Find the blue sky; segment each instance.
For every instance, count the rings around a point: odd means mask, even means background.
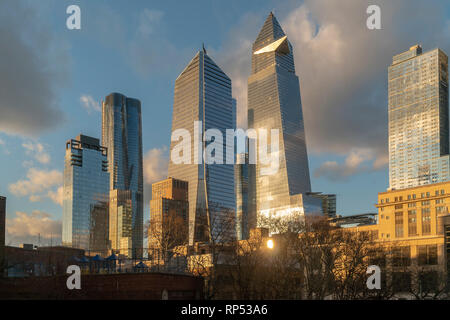
[[[209,54],[233,80],[233,95],[237,98],[241,124],[245,122],[246,102],[246,80],[250,72],[250,47],[269,12],[273,10],[294,48],[296,68],[300,81],[313,191],[338,194],[338,213],[344,215],[375,211],[377,192],[385,191],[388,186],[387,155],[387,68],[394,54],[407,50],[412,44],[421,43],[426,51],[438,46],[450,53],[450,5],[443,1],[371,1],[370,4],[379,4],[382,11],[382,30],[368,30],[365,25],[368,2],[356,0],[324,1],[104,1],[97,0],[83,1],[19,1],[5,0],[0,6],[0,49],[6,53],[0,57],[0,195],[7,195],[7,243],[16,245],[24,241],[35,241],[38,231],[43,239],[59,238],[62,211],[59,194],[64,163],[65,141],[81,133],[101,138],[101,98],[114,91],[142,100],[143,138],[146,196],[145,219],[149,216],[149,184],[165,176],[170,138],[174,80],[204,43]],[[81,30],[67,30],[65,9],[73,3],[81,7]]]

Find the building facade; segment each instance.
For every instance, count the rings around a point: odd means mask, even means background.
[[[108,207],[109,181],[107,149],[99,144],[99,140],[91,137],[79,134],[76,138],[66,141],[66,148],[64,174],[63,189],[63,212],[62,241],[63,245],[88,251],[102,251],[107,249],[104,246],[107,242],[107,226],[101,226],[106,230],[102,230],[100,236],[106,236],[102,241],[94,241],[95,236],[93,232],[100,232],[98,226],[94,220],[103,221],[108,220]],[[103,243],[100,248],[94,246],[100,243]]]
[[[188,213],[189,209],[188,196],[188,182],[172,178],[169,178],[152,184],[152,199],[150,202],[150,223],[148,231],[148,242],[149,254],[153,250],[169,250],[178,245],[184,245],[188,243],[188,232],[189,228],[188,221]]]
[[[102,144],[109,149],[108,156],[110,179],[110,189],[114,190],[131,191],[127,194],[131,197],[132,223],[132,242],[133,250],[138,256],[142,256],[143,240],[143,165],[142,132],[141,104],[139,100],[127,97],[118,93],[112,93],[107,96],[102,104]]]
[[[417,45],[410,48],[410,50],[394,56],[388,71],[389,83],[389,105],[388,109],[389,121],[389,173],[390,189],[403,189],[428,184],[449,181],[449,127],[448,94],[448,57],[442,50],[436,49],[423,53],[421,47]]]
[[[128,257],[133,257],[133,252],[132,237],[133,233],[132,216],[133,212],[132,210],[133,206],[132,199],[132,191],[115,189],[116,190],[110,190],[109,197],[110,201],[109,208],[110,212],[109,225],[109,237],[111,244],[111,248],[115,254],[116,253],[124,255]]]
[[[303,216],[306,212],[302,204],[311,203],[308,207],[321,210],[317,200],[305,195],[311,191],[309,170],[299,84],[299,80],[295,72],[294,60],[292,47],[286,36],[274,15],[270,12],[252,48],[252,67],[251,74],[248,80],[248,127],[257,130],[266,129],[269,133],[271,129],[278,129],[279,135],[279,164],[278,169],[275,173],[265,174],[262,169],[265,165],[257,161],[253,171],[250,175],[253,180],[249,183],[252,185],[250,197],[255,201],[256,207],[251,215],[251,228],[258,227],[265,227],[261,223],[263,216],[272,217],[283,217],[290,218],[296,215]],[[260,156],[260,145],[258,145],[256,155]]]
[[[214,62],[203,49],[197,53],[177,78],[175,84],[172,127],[171,157],[169,165],[168,176],[188,182],[189,220],[189,241],[192,245],[196,241],[208,241],[213,237],[218,237],[222,227],[221,219],[232,211],[234,216],[235,201],[234,186],[234,165],[225,163],[227,151],[225,141],[221,144],[215,140],[213,145],[211,139],[206,139],[205,134],[208,129],[216,129],[225,138],[227,129],[233,129],[233,107],[231,91],[231,80]],[[181,144],[186,147],[182,154],[191,156],[183,162],[174,162],[174,154],[179,155]],[[181,132],[188,133],[191,141],[183,141],[176,135]],[[212,152],[208,152],[213,146],[218,146]],[[206,159],[203,159],[203,149],[206,153]],[[212,161],[213,153],[218,161]]]
[[[248,153],[241,153],[237,155],[237,160],[235,166],[235,177],[236,211],[236,228],[237,240],[241,240],[248,239],[249,235],[248,223],[249,201],[249,174]]]
[[[322,204],[323,214],[331,218],[336,217],[336,215],[337,199],[336,194],[324,194],[320,192],[307,193],[313,197],[318,198],[322,200]]]
[[[410,292],[412,287],[416,286],[416,292],[422,277],[426,277],[426,282],[432,284],[436,287],[447,284],[450,265],[450,217],[449,213],[450,199],[450,181],[433,184],[384,192],[379,192],[376,206],[378,209],[377,224],[355,226],[348,229],[362,233],[367,232],[371,233],[376,244],[383,248],[383,259],[375,262],[387,275],[386,281],[397,286],[396,290],[400,292]]]

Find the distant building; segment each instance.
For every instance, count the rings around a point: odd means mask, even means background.
[[[132,219],[132,192],[129,190],[120,190],[116,189],[110,191],[110,199],[109,208],[110,212],[109,227],[109,237],[111,244],[111,249],[116,253],[121,253],[131,258],[133,250],[132,239],[133,230]]]
[[[248,239],[249,235],[248,222],[248,215],[249,209],[248,205],[249,189],[249,174],[248,153],[241,153],[237,155],[237,160],[235,166],[235,182],[236,204],[236,228],[237,240]]]
[[[152,198],[150,202],[150,224],[148,232],[148,242],[149,254],[153,254],[153,250],[167,250],[179,245],[188,244],[188,238],[189,223],[188,216],[189,209],[188,194],[188,182],[172,178],[169,178],[152,184]]]
[[[336,194],[323,194],[320,192],[312,192],[307,194],[313,197],[321,199],[322,201],[323,214],[331,218],[336,216],[336,205],[337,207],[336,198]]]
[[[105,98],[105,100],[102,105],[102,144],[108,148],[108,158],[110,178],[110,190],[131,191],[127,194],[131,200],[132,222],[131,220],[132,232],[132,237],[131,241],[135,257],[141,257],[143,245],[143,161],[142,138],[142,127],[141,104],[139,100],[125,96],[119,93],[112,93]]]
[[[107,238],[107,226],[104,221],[108,219],[109,172],[108,172],[107,149],[99,144],[99,140],[91,137],[80,134],[76,139],[67,140],[66,148],[63,189],[63,213],[62,242],[64,246],[83,249],[88,252],[93,251],[104,251]],[[101,242],[98,237],[102,238]]]
[[[3,268],[5,260],[5,236],[6,212],[6,197],[0,196],[0,278],[3,274]]]
[[[99,202],[93,205],[91,213],[90,230],[90,252],[87,253],[92,256],[99,254],[98,255],[106,257],[109,253],[110,246],[109,233],[109,204],[106,200],[105,202]]]
[[[420,45],[414,45],[410,50],[394,56],[388,72],[389,98],[388,116],[389,120],[389,181],[391,190],[409,188],[429,184],[449,181],[449,113],[448,70],[448,57],[442,50],[436,49],[423,53]]]
[[[35,248],[32,244],[23,248],[7,246],[5,248],[5,258],[6,262],[5,267],[5,273],[7,277],[47,276],[58,275],[65,275],[69,265],[76,264],[76,259],[80,259],[84,257],[85,251],[82,249],[60,246],[46,247],[39,247]]]

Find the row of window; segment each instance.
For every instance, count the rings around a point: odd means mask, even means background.
[[[442,190],[435,190],[435,196],[443,195],[445,194],[445,190],[441,189]],[[430,192],[425,192],[420,194],[421,198],[429,197],[431,196]],[[409,194],[411,195],[407,195],[407,200],[411,200],[416,199],[416,194]],[[394,202],[403,201],[403,196],[397,196],[399,197],[394,197]],[[380,202],[383,203],[389,203],[390,201],[389,197],[384,199],[380,199]]]

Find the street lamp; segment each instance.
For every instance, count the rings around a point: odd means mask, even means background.
[[[272,239],[268,239],[270,240],[267,240],[267,248],[272,249],[273,249],[274,245],[274,243]]]

